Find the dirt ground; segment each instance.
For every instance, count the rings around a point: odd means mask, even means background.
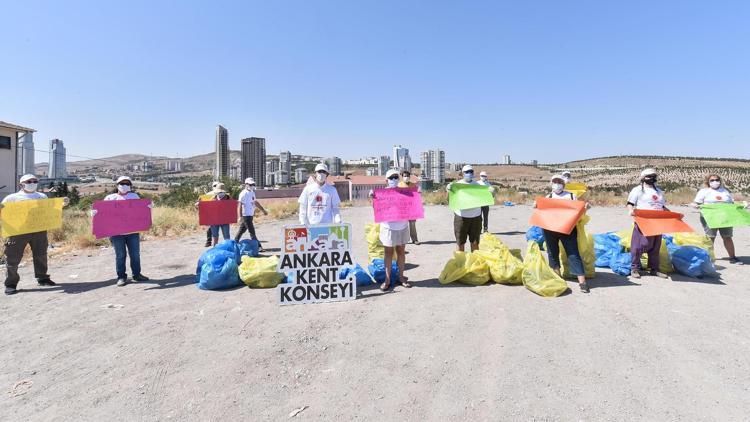
[[[153,281],[116,288],[112,249],[93,250],[53,259],[50,272],[60,286],[38,289],[29,264],[23,268],[19,295],[0,298],[0,362],[0,419],[9,421],[86,420],[98,421],[222,420],[624,420],[747,420],[750,409],[750,266],[730,266],[722,247],[717,252],[721,279],[699,280],[676,275],[669,281],[646,277],[635,283],[600,268],[587,296],[571,283],[572,293],[555,299],[540,298],[521,286],[440,286],[436,279],[453,250],[452,215],[448,207],[426,207],[426,220],[418,222],[422,246],[408,246],[408,274],[415,287],[383,294],[373,286],[352,302],[278,307],[272,290],[201,291],[193,284],[196,261],[203,249],[203,237],[142,243],[143,270]],[[529,207],[492,207],[490,229],[512,248],[524,248]],[[623,229],[630,223],[624,209],[593,208],[589,232]],[[342,216],[354,225],[356,257],[365,264],[364,224],[372,218],[369,208],[350,208]],[[267,248],[279,247],[281,221],[258,227]],[[738,253],[750,264],[750,228],[735,230]],[[688,223],[698,228],[697,213],[688,213]]]

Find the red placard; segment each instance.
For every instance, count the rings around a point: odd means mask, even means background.
[[[199,225],[206,226],[228,224],[235,224],[238,220],[238,200],[215,200],[211,201],[199,201]]]
[[[538,197],[536,200],[536,208],[529,222],[530,225],[538,226],[544,229],[565,234],[570,234],[580,218],[585,212],[586,203],[584,201]]]
[[[682,221],[683,214],[668,211],[652,210],[640,210],[636,209],[634,218],[636,223],[644,236],[653,236],[672,233],[685,232],[691,232],[695,231],[689,225]]]

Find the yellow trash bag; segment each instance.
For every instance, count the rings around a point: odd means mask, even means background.
[[[713,243],[709,237],[703,234],[691,233],[685,232],[687,233],[675,233],[672,235],[675,244],[681,246],[689,245],[698,247],[708,251],[711,261],[714,262],[716,258],[715,257]]]
[[[368,258],[370,263],[375,259],[384,259],[384,255],[385,251],[384,247],[379,237],[380,233],[380,223],[367,223],[365,226],[365,231],[368,248]]]
[[[279,261],[279,256],[274,256],[263,258],[257,258],[246,256],[242,256],[242,262],[239,268],[239,275],[242,281],[247,285],[251,287],[267,288],[271,288],[275,287],[285,279],[284,274],[276,272]]]
[[[545,297],[555,297],[560,295],[566,291],[568,287],[565,281],[553,271],[542,255],[538,244],[533,241],[529,241],[524,262],[522,277],[523,283],[526,288],[539,295]]]
[[[515,249],[510,249],[510,252],[512,256],[516,257],[519,261],[523,261],[523,257],[521,251],[521,249],[519,249],[513,248]]]
[[[481,256],[475,253],[468,253],[456,251],[451,259],[446,264],[438,279],[441,284],[448,284],[457,281],[461,283],[473,285],[481,285],[487,283],[490,278],[490,273],[487,261]]]
[[[484,233],[480,241],[480,250],[473,253],[483,257],[486,261],[489,267],[491,280],[497,283],[508,284],[522,284],[523,263],[520,259],[513,255],[510,249],[497,237],[489,233]]]
[[[481,235],[479,245],[479,250],[484,251],[491,251],[503,248],[505,246],[500,239],[496,236],[488,232],[486,232]]]
[[[577,231],[577,244],[582,261],[586,278],[595,278],[595,264],[596,258],[594,250],[594,241],[592,236],[586,232],[585,225],[590,221],[590,217],[585,214],[579,220],[576,225]],[[567,255],[560,241],[560,253],[561,273],[563,278],[572,278],[568,262]]]
[[[659,271],[665,273],[670,273],[675,272],[667,249],[666,242],[662,239],[659,255],[660,259]],[[620,237],[620,244],[624,247],[626,252],[630,252],[632,234],[634,225],[631,225],[630,229],[623,229],[615,234]],[[643,254],[641,258],[641,265],[643,269],[648,268],[647,261],[647,254]]]

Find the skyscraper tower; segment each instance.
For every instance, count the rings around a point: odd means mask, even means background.
[[[35,152],[33,138],[33,132],[26,132],[18,139],[18,176],[26,174],[33,174],[35,171]]]
[[[214,177],[218,180],[219,178],[228,176],[229,168],[228,130],[221,125],[217,125],[216,131],[215,150],[215,164]]]
[[[393,145],[393,153],[392,157],[393,161],[393,167],[400,170],[404,170],[411,171],[412,163],[408,148],[405,148],[400,145]]]
[[[422,163],[421,166],[422,178],[441,184],[445,182],[445,154],[443,150],[437,149],[426,151],[421,153],[421,159]]]
[[[242,174],[241,179],[243,180],[251,176],[255,181],[257,187],[264,187],[266,184],[266,138],[251,137],[242,139],[241,144]]]
[[[49,161],[48,178],[53,179],[63,179],[67,177],[66,162],[66,150],[63,141],[59,139],[53,139],[49,141]]]

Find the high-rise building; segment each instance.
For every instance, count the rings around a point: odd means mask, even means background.
[[[341,158],[335,156],[326,159],[325,161],[329,169],[329,174],[333,176],[337,176],[342,175],[342,162]]]
[[[299,184],[303,183],[307,183],[306,182],[308,178],[308,170],[303,167],[299,167],[295,169],[295,182]]]
[[[445,180],[445,154],[443,150],[437,149],[426,151],[421,153],[421,166],[422,178],[434,182],[432,183],[442,184]]]
[[[400,145],[394,145],[392,158],[393,162],[393,167],[399,170],[406,170],[411,171],[412,163],[408,148],[405,148]]]
[[[33,132],[26,132],[21,135],[18,140],[18,147],[17,151],[18,157],[18,176],[26,174],[35,174],[35,152],[33,140]]]
[[[511,159],[510,155],[503,155],[502,160],[502,164],[505,165],[510,165],[511,163]]]
[[[290,174],[285,171],[280,169],[276,171],[274,176],[274,180],[277,185],[286,185],[290,184]]]
[[[216,180],[228,176],[229,166],[228,130],[221,125],[217,125],[216,129],[215,150],[215,163],[214,176]]]
[[[275,185],[275,173],[266,173],[265,178],[265,186],[267,186],[271,187]],[[257,182],[256,180],[256,184],[257,186]]]
[[[66,150],[63,141],[59,139],[53,139],[49,141],[49,161],[48,178],[53,179],[63,179],[67,177],[66,158]]]
[[[168,171],[178,172],[182,171],[182,161],[180,160],[166,160],[164,163],[165,170]]]
[[[292,156],[291,152],[287,151],[280,151],[279,156],[280,170],[287,172],[290,176],[292,173],[291,167],[292,161]]]
[[[263,187],[266,183],[266,176],[267,172],[266,165],[266,138],[249,137],[241,140],[241,146],[242,172],[241,179],[243,180],[249,177],[254,179],[257,187]]]
[[[378,167],[378,175],[385,176],[387,172],[390,168],[390,157],[388,156],[382,156],[379,158]]]

